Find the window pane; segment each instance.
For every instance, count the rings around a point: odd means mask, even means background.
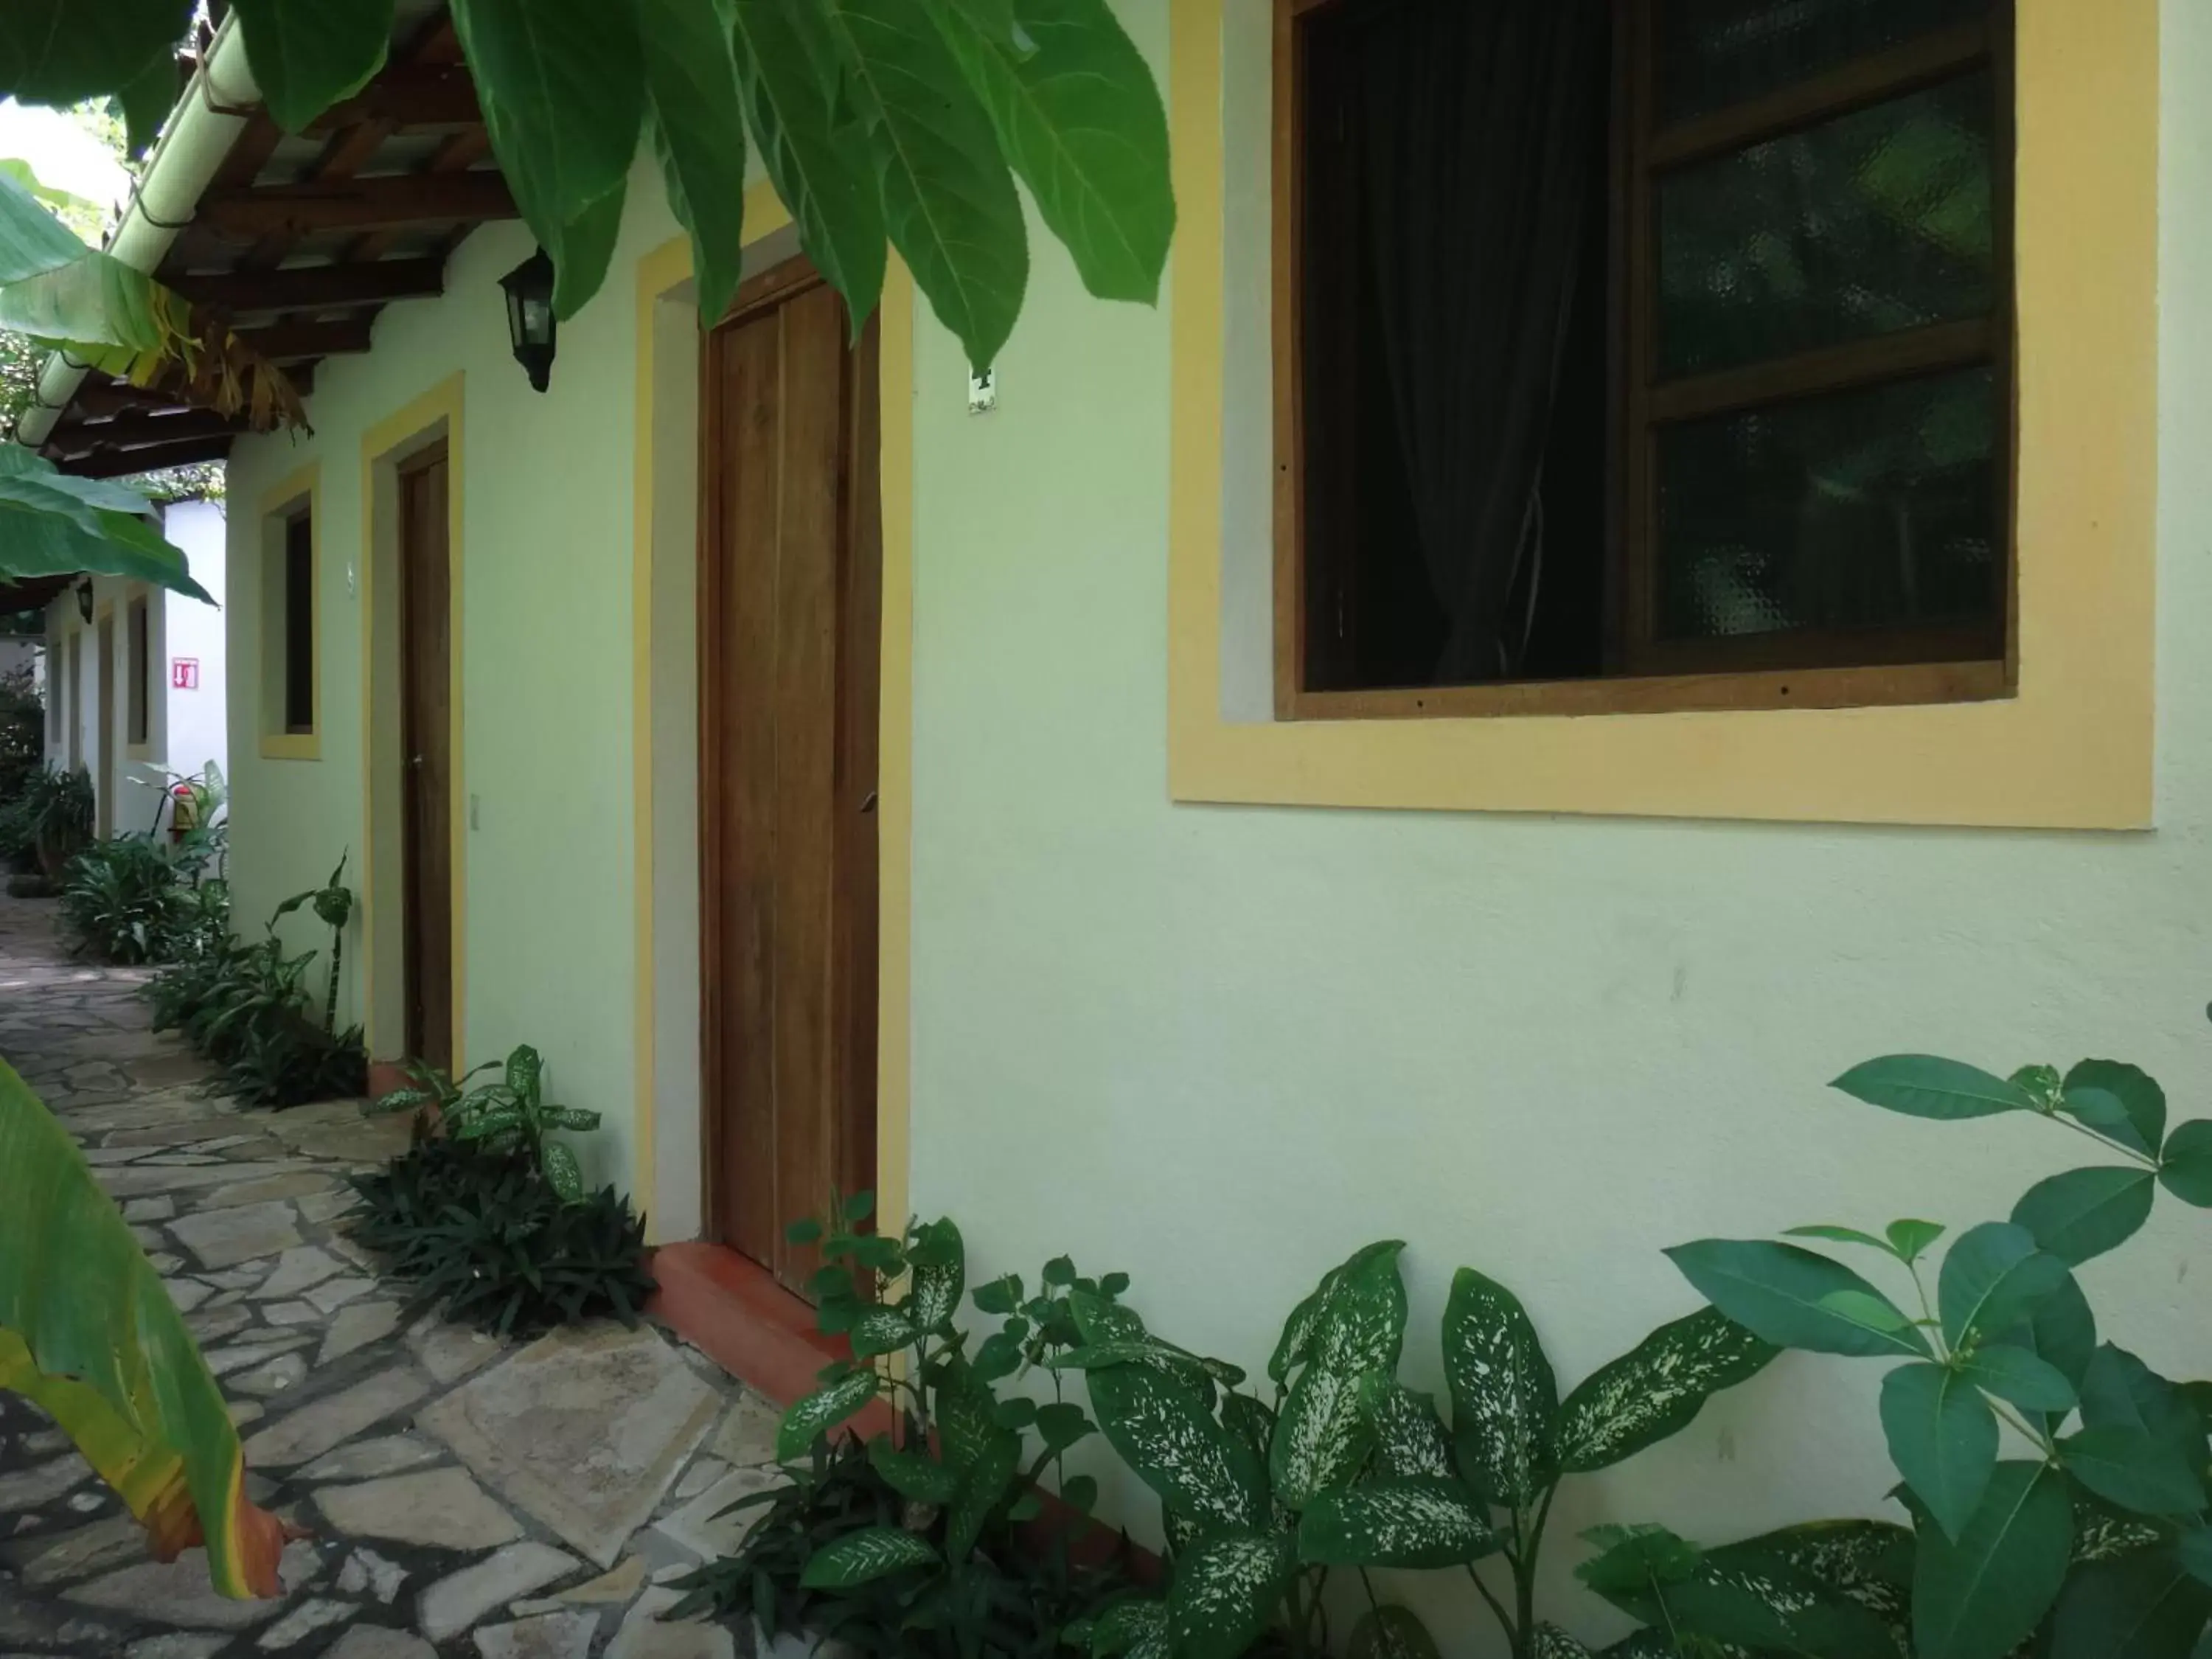
[[[287,526],[284,654],[284,730],[293,733],[308,733],[314,730],[313,596],[313,537],[311,520],[303,514]]]
[[[1660,637],[1679,641],[1887,624],[1953,624],[1993,621],[1999,616],[2003,561],[1999,544],[2000,411],[1995,372],[1983,368],[1685,423],[1659,434],[1660,542],[1657,617]]]
[[[1662,122],[1677,121],[1753,100],[1840,67],[1852,59],[1905,44],[1919,36],[1988,14],[1990,0],[1662,0],[1657,9],[1659,98]]]
[[[1996,307],[1993,176],[1994,80],[1982,72],[1679,172],[1658,187],[1660,368],[1664,378],[1710,371],[1942,321],[1989,315]]]

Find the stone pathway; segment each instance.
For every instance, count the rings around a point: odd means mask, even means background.
[[[202,1551],[163,1568],[146,1557],[143,1532],[42,1414],[17,1397],[0,1394],[0,1659],[58,1654],[101,1659],[735,1659],[753,1634],[659,1619],[679,1598],[666,1582],[736,1545],[744,1518],[714,1519],[730,1501],[770,1481],[775,1412],[698,1354],[650,1327],[598,1326],[514,1346],[402,1310],[406,1292],[376,1278],[374,1260],[345,1237],[346,1180],[404,1146],[404,1122],[365,1118],[353,1102],[267,1114],[208,1093],[205,1066],[171,1036],[151,1034],[138,990],[149,972],[78,964],[55,945],[50,902],[0,899],[0,1050],[66,1123],[139,1236],[201,1344],[244,1435],[250,1495],[313,1533],[286,1552],[283,1601],[228,1602],[208,1592]]]

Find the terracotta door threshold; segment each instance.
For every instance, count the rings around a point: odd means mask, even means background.
[[[778,1405],[787,1407],[817,1389],[819,1372],[830,1364],[852,1358],[848,1343],[818,1332],[811,1306],[775,1281],[765,1268],[725,1246],[688,1242],[660,1247],[653,1256],[653,1271],[659,1289],[647,1310],[737,1377]],[[879,1400],[849,1424],[864,1439],[895,1431],[895,1414]]]

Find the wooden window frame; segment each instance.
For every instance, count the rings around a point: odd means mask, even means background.
[[[322,633],[322,504],[319,462],[311,461],[263,496],[260,515],[261,559],[258,579],[260,614],[256,631],[259,645],[256,670],[260,755],[264,759],[317,763],[322,758],[323,684],[327,663]],[[292,526],[303,520],[308,524],[308,606],[310,723],[304,730],[290,721],[288,694],[290,635],[289,596],[290,562],[289,546]]]
[[[281,517],[283,571],[277,588],[283,604],[275,630],[280,657],[275,726],[277,735],[290,738],[313,738],[318,732],[319,666],[316,625],[317,591],[316,529],[311,504],[303,501]],[[293,690],[295,640],[295,550],[292,540],[304,525],[307,541],[304,562],[307,579],[305,602],[306,666],[307,719],[304,725],[294,720]]]
[[[1274,0],[1273,283],[1275,430],[1273,703],[1278,722],[1855,708],[1990,701],[2016,696],[2018,682],[2017,452],[2014,0],[1990,0],[1990,16],[1859,58],[1775,94],[1656,130],[1655,54],[1646,49],[1656,0],[1617,0],[1612,203],[1608,485],[1607,678],[1439,687],[1308,690],[1302,252],[1305,216],[1303,124],[1307,96],[1300,34],[1309,16],[1352,0]],[[1668,423],[1984,364],[1996,369],[2002,416],[1997,534],[2004,556],[1999,654],[1986,627],[1758,635],[1670,643],[1653,638],[1657,507],[1656,445]],[[1654,273],[1656,183],[1665,173],[1832,119],[1987,68],[1994,76],[1996,109],[1992,151],[1997,245],[1996,313],[1658,383]]]

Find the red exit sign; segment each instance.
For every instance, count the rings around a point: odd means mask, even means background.
[[[173,659],[170,685],[173,690],[198,690],[199,685],[200,664],[198,659],[179,658]]]

